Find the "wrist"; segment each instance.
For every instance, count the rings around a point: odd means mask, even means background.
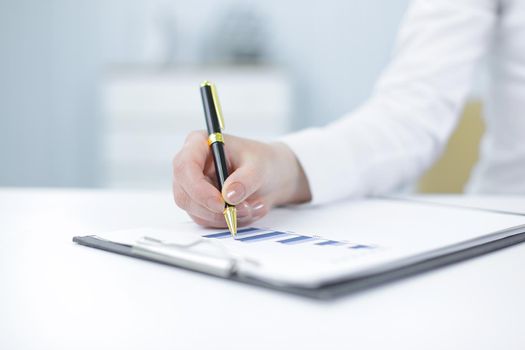
[[[279,192],[274,203],[275,205],[296,204],[309,202],[312,197],[307,177],[299,161],[292,150],[286,145],[286,144],[279,142],[271,144],[274,154],[274,159],[277,160],[277,175],[276,179],[278,182],[276,186]]]

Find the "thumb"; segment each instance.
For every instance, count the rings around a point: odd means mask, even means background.
[[[241,203],[253,194],[261,187],[263,179],[261,172],[257,170],[255,166],[251,165],[244,165],[233,172],[227,179],[224,184],[222,191],[222,196],[227,203],[235,205]]]

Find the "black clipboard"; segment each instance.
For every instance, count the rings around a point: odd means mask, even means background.
[[[203,268],[176,263],[135,253],[133,246],[110,241],[91,235],[74,237],[73,242],[89,247],[153,262],[166,264],[221,278],[225,278],[234,281],[294,294],[320,300],[333,300],[351,294],[406,278],[476,257],[521,243],[525,241],[525,226],[508,229],[513,232],[503,237],[496,233],[479,237],[483,239],[474,239],[438,249],[417,259],[412,259],[406,262],[384,267],[379,270],[353,278],[335,280],[313,288],[269,283],[255,278],[250,278],[236,274],[234,270],[226,270],[227,273],[216,273]]]

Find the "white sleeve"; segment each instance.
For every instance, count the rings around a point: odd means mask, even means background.
[[[283,141],[294,151],[307,176],[315,204],[344,198],[385,193],[417,178],[437,157],[455,125],[477,61],[485,54],[490,45],[497,12],[497,0],[415,0],[408,10],[400,30],[393,59],[380,78],[370,99],[352,113],[323,128],[312,128],[284,137]]]

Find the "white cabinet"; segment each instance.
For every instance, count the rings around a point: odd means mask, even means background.
[[[199,88],[201,81],[209,80],[216,84],[225,119],[226,133],[266,140],[274,138],[290,130],[292,90],[290,82],[286,75],[276,69],[265,67],[225,67],[227,68],[189,69],[114,69],[108,73],[104,81],[102,90],[104,122],[103,144],[102,149],[105,176],[103,182],[106,187],[161,188],[171,186],[171,159],[180,147],[185,137],[191,130],[204,129],[205,125]]]

